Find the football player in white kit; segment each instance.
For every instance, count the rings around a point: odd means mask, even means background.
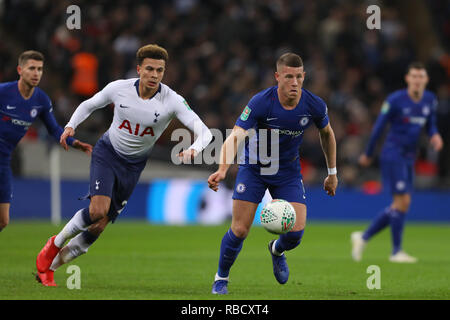
[[[65,226],[59,234],[51,237],[38,255],[36,260],[37,272],[36,279],[46,286],[56,286],[53,275],[56,268],[74,259],[87,251],[111,220],[113,223],[126,204],[146,164],[148,156],[153,146],[173,118],[177,118],[198,137],[190,147],[179,154],[182,161],[192,159],[207,146],[212,139],[212,134],[195,112],[191,110],[184,98],[161,82],[167,65],[168,55],[165,49],[156,45],[146,45],[137,51],[137,70],[139,78],[113,81],[91,98],[81,103],[74,113],[66,126],[60,140],[62,147],[67,148],[66,139],[74,135],[76,127],[89,116],[92,112],[114,102],[114,117],[110,127],[99,140],[93,149],[90,172],[89,207],[79,210]],[[66,246],[63,244],[72,237]]]

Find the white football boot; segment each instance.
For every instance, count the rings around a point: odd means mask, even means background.
[[[390,262],[399,263],[415,263],[419,260],[418,259],[409,255],[405,252],[404,251],[400,251],[395,254],[390,256],[389,259]]]
[[[362,238],[363,232],[359,231],[358,231],[351,233],[352,251],[352,256],[353,260],[358,262],[361,261],[363,252],[367,242]]]

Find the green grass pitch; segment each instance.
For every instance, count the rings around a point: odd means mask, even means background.
[[[235,300],[372,299],[450,299],[450,224],[421,224],[407,223],[404,235],[404,250],[420,259],[417,264],[394,264],[387,261],[391,249],[389,229],[374,237],[368,245],[362,262],[354,263],[350,256],[350,233],[355,230],[363,230],[367,223],[322,223],[310,221],[306,229],[301,246],[286,254],[291,274],[287,284],[279,285],[273,277],[271,259],[266,245],[273,236],[260,227],[253,227],[230,274],[229,295],[223,297],[210,295],[211,286],[217,268],[220,242],[229,225],[213,226],[161,226],[140,222],[119,221],[109,226],[88,252],[68,265],[64,265],[55,272],[56,288],[44,287],[36,282],[32,274],[35,269],[35,258],[49,236],[62,229],[43,222],[14,221],[0,233],[0,299],[87,299],[216,300],[224,299]],[[81,271],[81,289],[68,289],[66,285],[68,277],[67,267],[71,265],[77,265]],[[366,270],[372,264],[380,267],[381,289],[368,289],[366,282],[371,275]]]

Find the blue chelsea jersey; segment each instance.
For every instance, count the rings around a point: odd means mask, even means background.
[[[415,161],[420,135],[424,127],[430,137],[437,132],[436,117],[437,100],[434,94],[426,89],[420,101],[414,102],[409,96],[406,89],[396,91],[389,96],[383,104],[380,114],[373,128],[372,133],[366,152],[369,157],[373,156],[376,143],[386,125],[390,123],[390,129],[387,135],[381,154],[382,159],[394,161],[406,161],[411,163]]]
[[[49,133],[58,141],[63,130],[57,123],[52,112],[52,105],[48,96],[40,88],[35,87],[32,96],[28,99],[24,99],[20,93],[18,87],[18,81],[12,82],[0,83],[0,164],[9,164],[11,154],[13,150],[35,120],[39,118],[43,121]],[[67,142],[71,145],[75,139],[71,138]]]
[[[236,125],[246,130],[255,129],[256,133],[245,145],[245,153],[239,162],[243,165],[246,165],[258,167],[265,166],[269,163],[278,163],[280,170],[291,169],[300,170],[299,153],[299,148],[303,138],[303,133],[313,122],[318,129],[324,128],[329,122],[327,111],[327,106],[323,100],[306,89],[302,89],[302,94],[299,102],[295,108],[290,110],[285,109],[280,103],[277,90],[279,86],[274,86],[260,92],[253,96],[236,122]],[[272,148],[278,147],[279,157],[275,159]],[[279,141],[272,140],[272,132],[278,132]],[[260,152],[263,143],[267,148],[267,152]]]

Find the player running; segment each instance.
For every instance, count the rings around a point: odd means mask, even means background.
[[[10,166],[12,152],[29,128],[37,118],[41,119],[45,125],[48,131],[55,139],[59,141],[63,129],[58,125],[54,116],[51,100],[45,92],[38,87],[43,73],[44,58],[43,54],[37,51],[30,50],[24,52],[19,56],[17,70],[20,77],[18,81],[4,83],[0,83],[0,198],[0,231],[8,225],[9,221],[10,201],[11,203],[13,195],[12,188],[12,172]],[[68,144],[84,152],[90,154],[92,150],[92,146],[74,139],[70,137]]]
[[[45,286],[55,286],[53,275],[56,268],[87,252],[88,248],[94,243],[109,222],[113,222],[124,208],[138,180],[153,146],[175,116],[185,125],[194,132],[197,137],[193,144],[186,150],[180,153],[179,157],[185,161],[192,159],[208,145],[212,138],[212,134],[195,112],[191,110],[184,98],[161,82],[168,63],[168,55],[165,49],[156,45],[146,45],[137,51],[137,64],[138,79],[119,80],[112,82],[91,98],[81,103],[70,119],[61,138],[61,144],[66,147],[66,139],[74,134],[76,127],[96,109],[102,108],[111,103],[115,105],[113,122],[110,127],[99,140],[93,149],[90,172],[89,207],[79,210],[58,235],[52,236],[37,257],[36,264],[38,272],[37,277]],[[72,237],[66,246],[63,244]]]
[[[352,249],[352,256],[355,261],[360,261],[366,244],[373,236],[389,225],[391,226],[392,244],[392,253],[389,259],[391,262],[404,263],[415,263],[418,259],[409,255],[402,250],[402,238],[406,214],[409,210],[413,185],[414,164],[420,135],[424,126],[430,139],[431,144],[435,151],[440,151],[444,145],[436,126],[436,116],[437,100],[434,94],[425,89],[428,82],[427,71],[422,63],[413,63],[408,68],[405,78],[407,85],[406,89],[396,91],[388,96],[381,108],[381,112],[374,126],[365,154],[362,154],[359,160],[360,165],[367,167],[372,163],[376,144],[385,127],[388,122],[391,126],[382,150],[380,158],[380,164],[384,186],[392,194],[393,200],[391,204],[380,212],[375,218],[365,232],[355,232],[351,233]]]
[[[209,177],[208,182],[210,189],[218,191],[219,182],[225,178],[228,169],[236,155],[238,146],[250,132],[253,127],[258,134],[245,144],[245,162],[240,164],[235,184],[231,227],[224,236],[221,243],[218,269],[212,289],[212,294],[227,294],[230,269],[239,253],[251,227],[257,207],[268,188],[273,198],[288,200],[296,210],[296,224],[292,230],[269,243],[268,248],[272,259],[275,278],[281,285],[288,281],[289,271],[284,252],[295,248],[300,244],[306,222],[306,198],[300,170],[299,149],[305,129],[314,123],[320,133],[320,140],[328,168],[328,174],[324,182],[324,188],[328,195],[334,196],[338,183],[336,165],[336,142],[327,113],[327,107],[323,100],[302,87],[305,75],[302,59],[297,54],[287,53],[278,58],[275,75],[278,85],[259,92],[251,99],[241,115],[231,133],[222,146],[220,157],[221,161],[218,170]],[[255,164],[249,145],[256,141],[256,148],[262,148],[267,141],[260,140],[259,129],[267,129],[267,132],[277,132],[279,136],[279,159],[271,159],[271,163],[258,157]],[[263,172],[274,162],[278,169],[270,174]]]

